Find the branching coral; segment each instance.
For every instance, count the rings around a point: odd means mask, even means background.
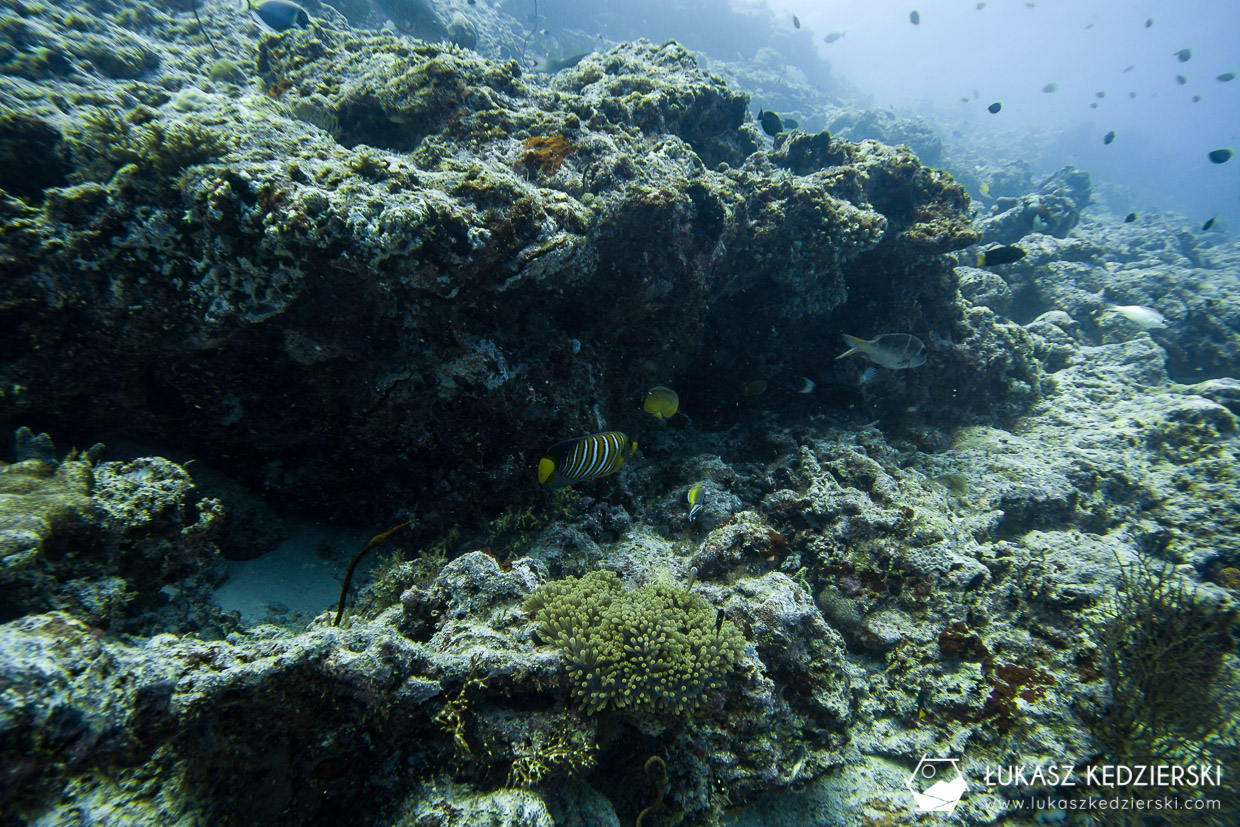
[[[592,727],[582,726],[581,721],[565,715],[546,727],[530,727],[525,738],[511,748],[513,753],[507,785],[511,787],[533,788],[548,779],[583,775],[596,765],[595,733]]]
[[[1222,763],[1225,777],[1240,763],[1240,730],[1235,722],[1240,705],[1240,689],[1235,668],[1231,630],[1238,616],[1235,605],[1205,597],[1170,566],[1155,567],[1145,561],[1124,567],[1120,591],[1107,608],[1101,643],[1103,671],[1112,686],[1112,704],[1093,722],[1094,735],[1107,752],[1110,762],[1131,764]]]
[[[730,622],[717,622],[716,612],[704,599],[670,583],[650,583],[626,594],[614,572],[600,571],[543,585],[530,596],[524,608],[535,613],[541,636],[564,651],[575,695],[581,699],[588,713],[608,707],[642,713],[678,715],[695,710],[707,691],[719,687],[743,655],[744,637]]]
[[[455,754],[458,758],[469,758],[473,753],[466,738],[467,724],[466,716],[469,712],[473,701],[471,693],[477,694],[487,688],[487,678],[471,675],[454,699],[446,703],[434,720],[445,732],[452,734]]]

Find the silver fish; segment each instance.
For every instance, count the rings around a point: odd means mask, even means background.
[[[1139,305],[1130,305],[1122,306],[1112,305],[1107,309],[1133,322],[1141,329],[1157,329],[1166,327],[1165,317],[1155,309]]]
[[[926,364],[926,353],[924,343],[916,337],[905,333],[882,334],[873,340],[865,340],[846,334],[842,335],[850,349],[836,358],[841,359],[851,355],[860,353],[876,364],[889,369],[900,369],[917,367]]]

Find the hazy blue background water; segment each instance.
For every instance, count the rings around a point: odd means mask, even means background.
[[[1072,162],[1092,173],[1101,198],[1119,212],[1174,209],[1197,225],[1215,213],[1233,228],[1240,228],[1240,158],[1215,166],[1206,153],[1220,147],[1240,148],[1240,80],[1217,82],[1218,74],[1240,70],[1240,2],[1236,0],[1053,0],[989,0],[981,11],[974,0],[691,0],[636,0],[606,3],[596,0],[541,0],[540,17],[559,25],[601,26],[603,37],[618,40],[645,36],[655,41],[671,37],[720,59],[752,58],[762,47],[774,47],[788,62],[790,76],[803,71],[812,84],[833,76],[869,106],[926,116],[940,126],[951,156],[953,132],[990,148],[996,159],[1025,158],[1042,174]],[[524,0],[508,0],[507,7],[522,20]],[[1178,62],[1174,53],[1188,46],[1194,50],[1189,62]],[[822,37],[832,31],[845,31],[845,36],[829,46]],[[985,107],[1001,100],[1003,111],[992,116]],[[1104,145],[1103,136],[1112,129],[1118,133],[1112,145]],[[914,8],[921,14],[919,26],[908,19]],[[1059,88],[1049,95],[1041,89],[1054,81]],[[1186,85],[1176,84],[1177,73],[1189,77]],[[816,62],[819,56],[829,62],[829,72]],[[794,29],[793,13],[803,25]]]
[[[1116,184],[1133,191],[1132,209],[1173,208],[1195,221],[1219,213],[1233,226],[1240,226],[1240,158],[1218,166],[1206,158],[1211,149],[1240,144],[1240,79],[1225,83],[1215,80],[1220,73],[1240,70],[1240,3],[1235,0],[1173,0],[1138,2],[1127,0],[1036,0],[1030,9],[1024,0],[989,0],[981,11],[974,0],[930,0],[916,4],[866,0],[776,0],[772,7],[789,19],[795,13],[839,77],[870,96],[874,105],[913,109],[949,126],[990,138],[1005,155],[1024,145],[1040,165],[1069,160],[1089,170],[1100,182]],[[822,43],[822,35],[837,30],[848,33],[833,44]],[[1173,53],[1191,46],[1193,57],[1182,64]],[[997,99],[1004,106],[996,116],[984,108]],[[1101,138],[1111,129],[1118,134],[1109,147]],[[919,26],[908,21],[913,8],[922,16]],[[1041,91],[1051,81],[1059,84],[1052,94]],[[1186,74],[1189,83],[1179,86],[1175,75]]]

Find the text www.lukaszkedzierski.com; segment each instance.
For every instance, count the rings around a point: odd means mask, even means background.
[[[1115,810],[1120,811],[1200,811],[1219,810],[1220,802],[1216,799],[1185,799],[1169,796],[1158,798],[1129,798],[1115,796],[1075,799],[1048,797],[1005,801],[1004,806],[1009,810],[1037,811],[1042,810],[1087,811]]]

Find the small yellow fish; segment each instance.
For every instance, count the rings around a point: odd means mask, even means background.
[[[704,506],[705,493],[704,484],[698,483],[689,488],[687,494],[687,501],[690,507],[688,518],[692,522]]]
[[[982,182],[979,187],[979,191],[982,197],[988,197],[990,190],[990,186],[989,182]]]
[[[677,413],[679,401],[677,392],[664,386],[656,386],[648,391],[644,400],[643,407],[646,412],[661,420],[668,420]]]

